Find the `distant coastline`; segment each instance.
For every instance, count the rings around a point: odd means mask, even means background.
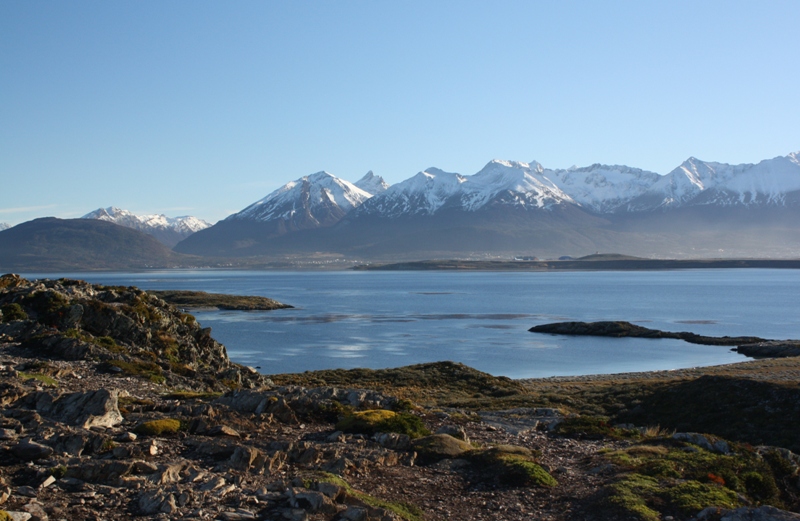
[[[356,271],[480,271],[636,271],[659,270],[756,268],[767,269],[800,269],[800,259],[649,259],[610,254],[606,255],[601,254],[570,260],[508,260],[486,261],[458,260],[433,260],[415,261],[384,264],[372,264],[353,267]]]

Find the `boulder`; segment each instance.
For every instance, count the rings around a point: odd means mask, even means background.
[[[474,449],[470,444],[446,434],[434,434],[413,441],[411,445],[413,449],[417,452],[420,463],[425,464],[433,463],[442,459],[452,458],[456,458]]]
[[[79,426],[86,429],[93,427],[103,427],[108,428],[113,427],[121,423],[123,419],[118,407],[118,390],[99,389],[94,391],[80,392],[64,395],[51,402],[43,396],[37,401],[36,409],[40,414],[69,425]]]
[[[770,506],[762,506],[760,507],[744,507],[731,510],[721,510],[717,507],[710,507],[703,510],[693,519],[696,521],[714,520],[725,521],[800,521],[800,514],[786,511]]]
[[[27,438],[11,447],[11,453],[17,458],[24,461],[33,461],[46,458],[53,454],[53,449],[45,445],[35,442],[31,438]]]

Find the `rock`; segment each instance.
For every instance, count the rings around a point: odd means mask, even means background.
[[[721,521],[800,521],[800,514],[786,511],[770,506],[763,506],[761,507],[743,507],[732,510],[720,509],[717,507],[710,507],[703,510],[694,518],[696,521],[718,519]]]
[[[107,485],[117,483],[119,479],[130,474],[133,470],[134,465],[131,461],[100,460],[82,463],[81,465],[69,467],[66,473],[66,477],[79,479],[85,482],[103,484]]]
[[[322,492],[300,489],[299,493],[290,488],[287,492],[289,503],[293,508],[301,508],[310,514],[321,513],[331,514],[336,512],[336,508],[332,500]]]
[[[18,436],[18,435],[15,430],[2,428],[4,429],[0,429],[0,441],[15,440]]]
[[[241,436],[237,431],[227,426],[223,425],[219,425],[211,428],[206,432],[206,435],[211,436],[224,436],[235,437],[237,438]]]
[[[760,342],[752,344],[741,345],[734,349],[743,355],[758,358],[763,358],[767,357],[772,358],[789,357],[800,356],[800,341],[768,341],[766,342]]]
[[[251,447],[239,446],[241,447],[236,448],[230,459],[230,464],[232,468],[245,471],[250,469],[256,460],[262,455],[259,450]]]
[[[696,445],[709,451],[725,454],[730,454],[731,452],[729,444],[723,440],[710,441],[707,436],[699,433],[676,433],[671,437],[674,439],[687,442]]]
[[[340,515],[340,519],[344,521],[367,521],[368,517],[368,511],[364,508],[360,507],[350,506]]]
[[[6,511],[9,517],[13,521],[26,521],[31,520],[32,516],[29,512],[10,511]]]
[[[44,509],[42,504],[35,500],[30,502],[23,507],[22,506],[23,510],[31,515],[31,521],[47,521],[49,517],[47,513]]]
[[[46,458],[53,454],[53,449],[49,447],[33,441],[29,438],[28,438],[11,447],[11,453],[17,458],[24,461],[33,461]]]
[[[115,437],[115,441],[122,443],[127,443],[135,441],[139,437],[135,433],[127,431],[122,433]]]
[[[143,515],[153,515],[159,513],[171,513],[178,509],[173,494],[157,490],[151,490],[141,494],[136,502],[136,506],[139,512]]]
[[[223,512],[219,514],[219,519],[226,521],[243,521],[254,520],[258,519],[254,513],[250,511],[242,509],[231,512]]]
[[[395,433],[377,433],[371,438],[383,447],[392,450],[407,450],[411,445],[411,440],[408,435]]]
[[[22,496],[33,498],[37,497],[37,490],[29,486],[21,486],[16,489],[16,494]]]
[[[113,427],[124,421],[118,407],[118,390],[97,389],[98,390],[68,394],[58,398],[50,404],[44,403],[36,407],[37,411],[46,416],[69,425],[79,426],[86,429],[93,427]]]
[[[412,441],[412,448],[417,452],[419,461],[423,464],[432,463],[447,458],[456,458],[474,449],[470,444],[446,434],[434,434]]]
[[[48,487],[56,482],[56,478],[50,474],[39,486],[40,489]]]
[[[466,442],[469,443],[469,439],[464,428],[460,426],[454,425],[444,425],[437,429],[436,434],[446,434]]]

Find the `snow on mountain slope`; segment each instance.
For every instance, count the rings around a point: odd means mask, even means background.
[[[0,222],[0,231],[7,229],[8,229],[11,227],[8,223],[4,222]]]
[[[561,190],[567,194],[577,203],[584,207],[600,213],[612,212],[623,206],[627,202],[643,194],[663,176],[655,173],[625,166],[594,164],[588,167],[553,170],[545,170],[545,175],[554,180]]]
[[[389,186],[381,176],[377,176],[370,170],[367,174],[358,181],[354,183],[355,186],[372,195],[377,195],[384,192]]]
[[[290,182],[239,212],[228,217],[225,221],[254,221],[277,224],[277,233],[281,234],[291,231],[333,225],[347,213],[372,197],[369,193],[348,182],[323,171]]]
[[[641,198],[632,200],[629,206],[631,210],[646,210],[662,207],[676,207],[690,205],[716,205],[720,206],[743,205],[784,205],[788,194],[800,191],[800,157],[797,152],[785,156],[781,156],[754,164],[733,165],[713,162],[705,162],[691,157],[674,170],[654,183]]]
[[[466,178],[456,173],[446,172],[436,168],[429,168],[402,182],[391,186],[382,193],[369,200],[357,210],[355,215],[375,215],[388,218],[394,218],[406,215],[431,215],[444,205],[453,197],[459,195],[461,184],[465,182]]]
[[[192,216],[183,216],[171,218],[161,214],[137,215],[129,211],[111,206],[107,208],[101,208],[85,215],[81,218],[102,220],[135,229],[153,235],[159,233],[175,233],[183,238],[200,230],[210,227],[210,223]]]
[[[543,208],[566,202],[573,202],[572,198],[558,187],[552,180],[545,175],[546,172],[538,162],[528,163],[498,160],[492,160],[478,173],[468,177],[462,185],[461,205],[464,210],[475,211],[489,204],[499,204]]]

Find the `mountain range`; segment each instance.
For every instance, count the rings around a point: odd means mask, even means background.
[[[178,266],[240,266],[291,265],[298,259],[356,259],[393,262],[436,258],[483,259],[522,257],[557,258],[564,256],[578,257],[597,252],[616,252],[650,258],[798,258],[800,251],[800,156],[795,153],[751,164],[732,165],[689,158],[666,176],[627,166],[594,164],[583,168],[549,169],[538,163],[494,160],[472,176],[430,168],[392,186],[371,171],[354,184],[323,171],[294,180],[214,225],[193,217],[140,216],[114,207],[96,210],[79,219],[41,218],[0,231],[0,268],[21,270],[131,269]]]
[[[751,164],[732,165],[689,158],[666,176],[627,166],[595,164],[584,168],[548,169],[538,163],[493,160],[477,173],[467,176],[431,167],[391,187],[372,172],[353,184],[322,171],[289,183],[237,213],[186,238],[175,247],[177,252],[217,256],[251,256],[294,253],[331,252],[368,258],[379,257],[423,258],[432,256],[514,254],[554,255],[617,251],[647,256],[790,256],[800,254],[800,232],[796,225],[800,210],[800,157],[795,153]]]
[[[171,218],[161,214],[137,215],[129,211],[112,206],[107,208],[100,208],[81,217],[83,219],[94,219],[113,223],[140,231],[152,236],[170,248],[193,233],[211,226],[211,224],[201,219],[191,216],[183,216]]]

